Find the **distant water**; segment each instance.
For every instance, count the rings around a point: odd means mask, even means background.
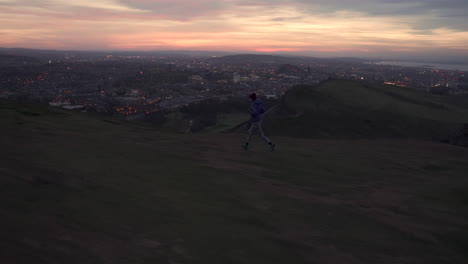
[[[438,69],[449,70],[453,70],[468,71],[468,65],[462,64],[449,64],[429,63],[408,62],[394,61],[380,61],[382,62],[377,62],[374,64],[383,65],[391,65],[395,66],[412,67],[426,67]]]

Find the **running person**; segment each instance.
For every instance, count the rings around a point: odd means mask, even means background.
[[[249,113],[251,116],[250,121],[251,125],[249,130],[248,131],[248,135],[246,143],[242,146],[245,150],[248,150],[249,144],[251,140],[253,134],[256,129],[260,134],[263,140],[270,146],[270,150],[273,151],[275,148],[275,146],[269,138],[265,136],[262,127],[262,115],[265,111],[262,101],[258,99],[255,93],[253,93],[249,96],[252,101],[249,108]]]

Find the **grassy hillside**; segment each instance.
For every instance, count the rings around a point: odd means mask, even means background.
[[[243,134],[203,134],[181,135],[161,133],[148,126],[115,120],[100,116],[0,101],[0,145],[0,224],[1,228],[0,263],[113,263],[374,263],[466,263],[468,259],[468,183],[468,149],[422,141],[400,140],[314,140],[276,137],[278,152],[269,152],[259,139],[253,142],[252,151],[244,152],[240,150]]]
[[[361,82],[336,80],[325,82],[317,86],[300,86],[288,91],[280,105],[266,117],[265,124],[270,133],[281,135],[320,138],[411,138],[445,140],[453,133],[461,128],[462,124],[468,123],[468,98],[464,97],[454,98],[454,97],[434,95],[407,88],[370,85]]]

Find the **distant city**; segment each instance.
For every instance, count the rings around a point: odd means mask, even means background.
[[[15,49],[1,49],[0,54],[0,98],[32,101],[49,104],[53,106],[84,111],[103,112],[122,116],[128,119],[137,119],[162,110],[172,109],[213,98],[224,100],[234,97],[246,97],[251,91],[272,99],[279,98],[290,88],[297,85],[314,85],[329,79],[359,80],[376,84],[412,88],[443,95],[460,96],[468,94],[468,80],[466,71],[451,69],[442,69],[436,65],[408,65],[349,58],[325,59],[321,58],[261,55],[238,55],[178,54],[174,52],[106,52],[50,51]]]

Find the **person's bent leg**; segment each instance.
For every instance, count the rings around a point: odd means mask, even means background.
[[[266,137],[264,133],[260,122],[259,121],[259,125],[258,128],[261,136],[264,141],[269,144],[271,143],[271,140],[267,137]]]
[[[252,123],[248,131],[247,142],[246,140],[247,144],[250,143],[255,127],[255,123]]]
[[[248,129],[248,134],[246,142],[242,147],[246,150],[248,150],[248,147],[252,137],[253,132],[255,125],[255,123],[252,123],[249,130]]]
[[[272,152],[275,148],[275,145],[269,138],[265,136],[262,128],[261,123],[259,123],[259,129],[261,136],[265,142],[269,145],[270,145],[270,149]]]

